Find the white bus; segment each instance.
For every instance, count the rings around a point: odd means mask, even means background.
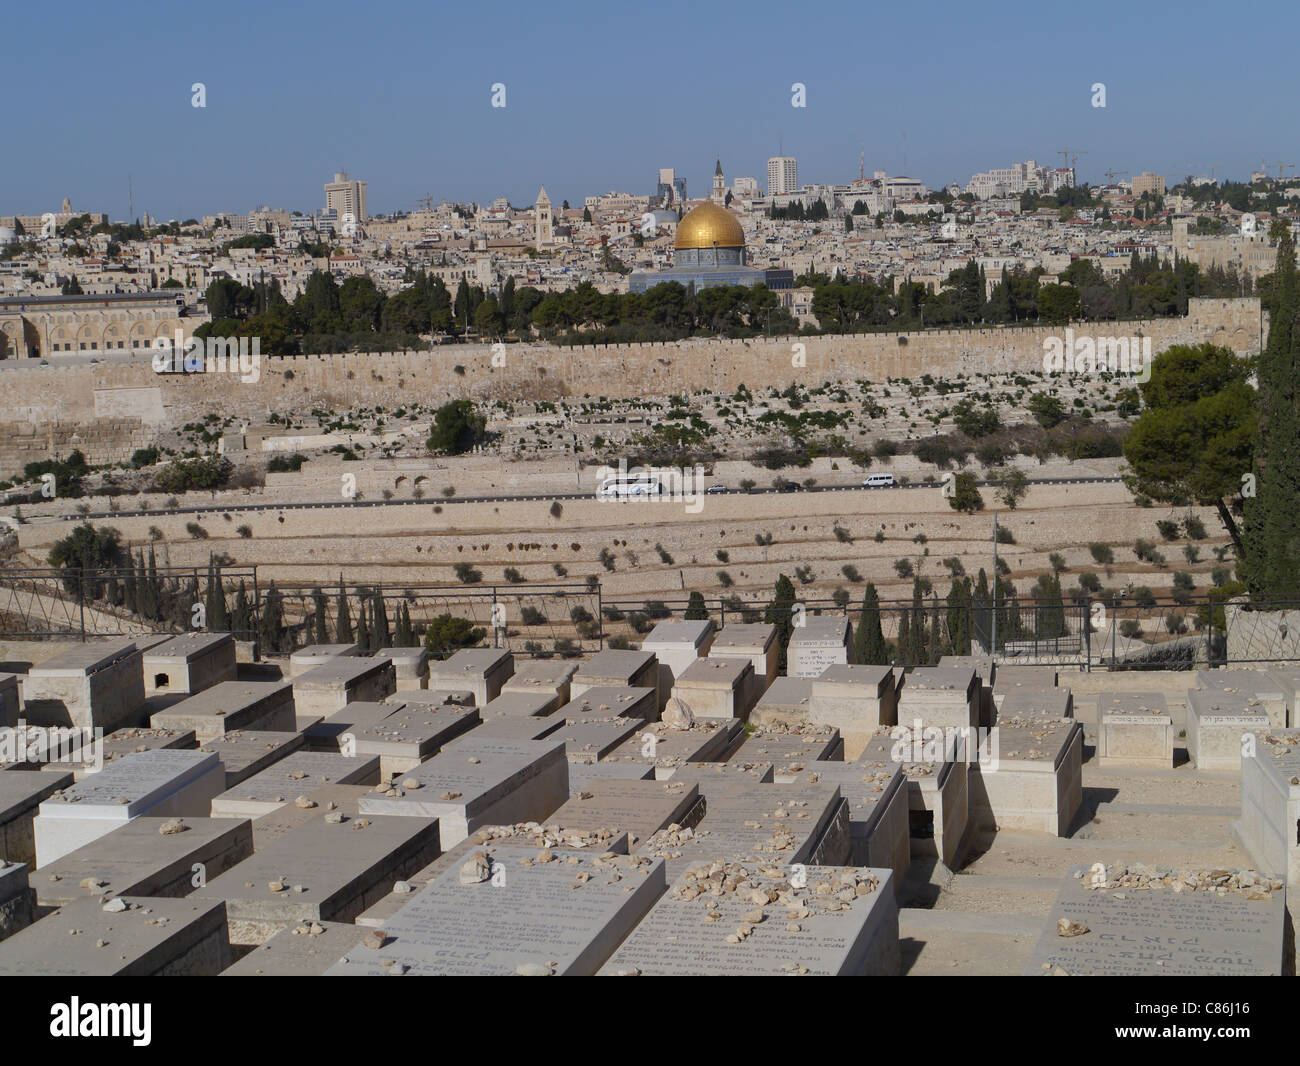
[[[886,487],[890,487],[895,485],[895,478],[893,474],[886,473],[870,474],[863,482],[863,487],[869,488]]]
[[[664,491],[659,475],[651,473],[630,473],[625,475],[617,475],[605,478],[600,482],[596,492],[597,499],[609,500],[647,499],[657,497]]]

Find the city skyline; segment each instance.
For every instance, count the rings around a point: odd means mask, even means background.
[[[41,85],[12,121],[17,143],[40,144],[43,152],[11,166],[3,210],[22,214],[52,210],[66,195],[77,208],[127,218],[129,176],[137,214],[179,219],[267,204],[306,211],[319,209],[321,182],[344,169],[369,182],[372,214],[411,210],[420,199],[530,204],[543,183],[557,204],[612,190],[645,195],[660,167],[675,167],[695,199],[707,194],[716,158],[729,176],[765,178],[767,158],[783,153],[798,158],[800,182],[839,183],[878,169],[919,178],[933,188],[1026,158],[1060,166],[1063,148],[1079,152],[1078,180],[1097,184],[1105,170],[1165,173],[1172,184],[1190,173],[1247,179],[1262,161],[1289,163],[1295,119],[1277,119],[1267,101],[1285,98],[1284,32],[1242,36],[1253,60],[1232,82],[1198,75],[1221,60],[1208,5],[1190,5],[1176,25],[1108,2],[1089,12],[1089,23],[1070,29],[1066,56],[1059,28],[1034,25],[1029,6],[1008,4],[981,17],[942,3],[923,27],[904,12],[883,12],[856,31],[851,7],[781,37],[775,59],[772,34],[789,20],[783,8],[761,3],[747,20],[700,14],[682,4],[660,5],[658,24],[579,2],[565,5],[562,17],[511,33],[528,15],[505,14],[500,34],[485,36],[470,14],[437,15],[383,3],[351,39],[340,41],[326,2],[312,21],[238,2],[175,27],[154,22],[137,7],[107,14],[76,0],[67,9],[84,31],[60,40],[68,70],[91,70],[91,57],[141,46],[169,58],[139,92],[127,77],[100,87],[78,76],[51,83],[36,50],[11,57],[7,70],[16,83]],[[47,39],[67,24],[37,10],[14,12],[14,39]],[[1262,23],[1282,30],[1291,11],[1270,3]],[[689,62],[700,48],[728,58],[722,65]],[[255,13],[259,34],[250,40],[240,15]],[[791,107],[794,83],[805,85],[806,107]],[[321,64],[331,78],[304,76],[301,64]],[[1106,86],[1106,107],[1093,107],[1095,84]],[[496,85],[504,85],[504,107],[491,106]],[[200,82],[204,107],[192,106]]]

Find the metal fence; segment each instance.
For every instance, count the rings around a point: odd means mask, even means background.
[[[846,617],[855,636],[863,624],[863,607],[832,598],[799,598],[783,604],[755,594],[657,599],[605,596],[599,581],[498,585],[395,585],[343,582],[330,586],[266,583],[252,566],[148,568],[143,592],[140,569],[0,569],[0,637],[27,639],[134,635],[213,628],[205,609],[216,606],[210,586],[215,575],[228,628],[241,639],[258,640],[266,654],[285,653],[313,643],[365,640],[372,646],[424,643],[427,637],[436,654],[473,644],[502,647],[525,656],[577,656],[604,648],[634,646],[662,620],[708,617],[719,627],[734,623],[773,621],[792,632],[808,617],[830,613]],[[884,657],[907,667],[935,662],[944,654],[994,655],[999,661],[1110,670],[1187,669],[1209,665],[1300,662],[1300,602],[1253,603],[1192,596],[1163,600],[1150,597],[1049,604],[1025,598],[953,606],[932,596],[922,601],[888,601],[875,608],[868,629],[878,622]]]

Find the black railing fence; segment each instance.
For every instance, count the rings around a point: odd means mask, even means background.
[[[706,617],[719,627],[733,623],[776,622],[784,632],[796,631],[807,617],[828,614],[848,617],[852,648],[867,648],[875,659],[909,666],[931,664],[946,654],[991,654],[1003,661],[1111,670],[1190,669],[1199,666],[1300,661],[1300,601],[1261,603],[1193,596],[1045,603],[1029,597],[952,605],[940,598],[885,602],[864,611],[862,604],[814,597],[778,602],[754,594],[656,599],[606,596],[598,580],[536,584],[396,585],[345,581],[330,585],[277,584],[259,578],[256,566],[0,569],[0,638],[27,639],[134,635],[146,632],[231,631],[240,639],[258,641],[264,654],[284,654],[314,643],[362,642],[371,648],[426,643],[436,655],[474,644],[507,648],[525,656],[575,656],[609,647],[635,646],[662,620]]]

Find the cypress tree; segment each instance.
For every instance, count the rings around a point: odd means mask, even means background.
[[[221,633],[230,631],[230,623],[224,593],[221,585],[220,576],[211,557],[210,558],[205,609],[207,628],[209,632]]]
[[[764,621],[775,626],[779,655],[778,670],[784,674],[787,668],[787,647],[793,631],[792,609],[796,599],[794,587],[789,578],[782,574],[775,583],[774,595],[765,612]]]
[[[282,602],[281,594],[272,581],[263,604],[259,624],[259,643],[264,654],[275,653],[283,650],[284,636]]]
[[[958,655],[971,655],[971,614],[972,596],[969,578],[958,579],[954,578],[946,600],[948,606],[947,621],[952,653]]]
[[[868,583],[865,590],[862,609],[852,648],[853,662],[859,664],[887,665],[889,661],[888,648],[882,632],[878,593],[873,583]]]
[[[318,586],[312,593],[314,608],[314,642],[318,644],[329,644],[327,624],[327,601],[322,589]]]
[[[896,657],[899,663],[905,666],[915,664],[911,646],[911,633],[910,612],[908,608],[903,608],[900,615]]]
[[[389,622],[382,592],[376,590],[374,597],[374,650],[381,650],[391,646]]]
[[[1277,242],[1277,266],[1269,301],[1270,325],[1267,343],[1258,363],[1258,419],[1255,442],[1256,497],[1243,499],[1245,520],[1243,543],[1246,555],[1243,568],[1251,596],[1259,600],[1300,600],[1300,500],[1300,397],[1297,393],[1297,376],[1300,372],[1300,293],[1295,262],[1295,245],[1289,227],[1283,227]]]
[[[250,607],[244,582],[242,578],[236,595],[232,621],[232,630],[237,640],[248,640],[252,639]]]
[[[696,590],[690,593],[688,604],[684,617],[687,620],[708,620],[708,613],[704,598],[700,591]]]
[[[341,644],[350,644],[354,642],[353,630],[348,607],[346,593],[340,585],[339,602],[335,631],[335,642]]]
[[[130,611],[137,611],[137,588],[135,574],[135,557],[128,552],[128,564],[125,569],[123,580],[123,606]]]
[[[917,665],[923,665],[929,663],[929,657],[926,645],[926,628],[920,578],[914,578],[911,618],[912,629],[909,639],[909,645],[914,661]]]
[[[360,602],[355,642],[363,654],[369,654],[371,650],[371,638],[367,615],[366,602],[364,596]]]
[[[395,647],[403,648],[412,646],[413,641],[411,632],[408,605],[402,601],[398,611],[394,643]]]

